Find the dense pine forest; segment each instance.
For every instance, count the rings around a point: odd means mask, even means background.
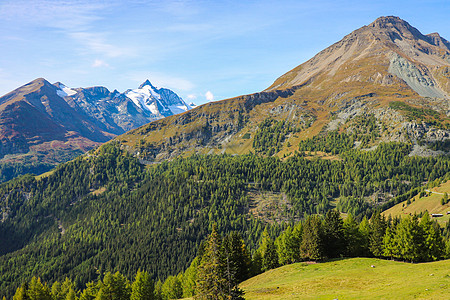
[[[376,219],[374,212],[377,208],[392,206],[402,199],[419,193],[425,184],[435,184],[447,176],[450,165],[448,157],[410,157],[411,146],[403,143],[382,143],[372,151],[353,149],[354,136],[332,133],[301,142],[297,152],[283,159],[269,155],[278,144],[266,143],[264,135],[274,135],[269,130],[258,139],[260,153],[237,156],[223,155],[196,155],[186,158],[145,166],[113,142],[58,167],[48,175],[39,177],[28,175],[0,185],[2,220],[0,224],[0,291],[10,299],[22,282],[29,282],[33,275],[49,285],[69,279],[74,291],[82,291],[90,281],[92,286],[104,284],[105,278],[119,276],[126,286],[132,286],[132,282],[139,270],[145,270],[151,280],[163,282],[190,269],[189,265],[201,264],[203,249],[199,246],[213,230],[213,224],[217,225],[217,232],[226,237],[233,232],[237,233],[253,263],[250,272],[233,281],[232,286],[245,277],[278,265],[306,259],[311,260],[345,256],[370,255],[416,261],[426,261],[444,257],[446,253],[431,254],[422,249],[423,241],[415,245],[423,250],[411,250],[412,254],[399,252],[402,244],[395,236],[413,232],[424,232],[441,236],[448,233],[438,231],[432,223],[414,218],[403,220],[383,220],[378,236],[379,249],[375,251],[366,245],[367,234],[359,236],[362,227]],[[353,215],[345,221],[355,233],[357,236],[342,240],[342,248],[330,254],[327,216],[323,220],[315,214],[325,215],[334,208]],[[265,201],[265,195],[281,195],[286,202],[271,210],[278,210],[262,218],[258,212],[258,201]],[[336,154],[339,159],[331,160],[306,157],[305,151],[322,151]],[[283,249],[281,240],[286,239],[289,231],[295,236],[293,244],[297,250]],[[317,250],[304,245],[308,235],[316,236]],[[273,249],[276,244],[276,257],[266,258],[267,249]],[[385,235],[391,237],[392,245],[384,241]],[[364,241],[356,245],[351,244],[354,239]],[[349,233],[338,231],[341,237]],[[270,122],[269,127],[279,124]]]
[[[430,218],[428,213],[423,214],[420,219],[418,215],[401,219],[387,219],[375,212],[369,221],[365,216],[361,222],[357,222],[351,214],[344,220],[336,210],[330,210],[324,218],[314,214],[293,226],[288,226],[274,241],[265,228],[258,247],[252,257],[250,250],[245,244],[240,234],[234,231],[222,238],[214,224],[210,235],[200,246],[197,255],[185,272],[167,277],[164,283],[160,280],[155,283],[145,271],[138,270],[131,281],[119,272],[113,273],[98,274],[98,279],[88,283],[85,288],[78,290],[70,279],[66,278],[62,283],[56,281],[50,286],[42,282],[40,278],[34,277],[16,290],[13,300],[32,299],[78,299],[82,300],[93,299],[149,299],[166,300],[192,296],[196,299],[243,299],[244,292],[238,287],[239,283],[262,272],[288,264],[303,261],[320,261],[345,257],[377,257],[403,260],[413,262],[428,262],[450,257],[450,241],[443,238],[450,235],[449,225],[442,231],[438,224]]]

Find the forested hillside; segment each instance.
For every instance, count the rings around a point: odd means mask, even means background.
[[[356,150],[345,146],[351,137],[344,134],[331,134],[327,136],[303,142],[299,145],[299,150],[318,151],[332,150],[340,158],[335,160],[311,159],[302,151],[285,159],[252,154],[240,156],[218,155],[194,156],[153,165],[145,166],[114,143],[108,144],[57,168],[45,177],[26,176],[0,185],[0,195],[2,212],[0,258],[1,290],[10,297],[20,283],[36,276],[49,283],[69,277],[79,289],[105,272],[119,272],[131,279],[139,269],[147,270],[152,279],[164,279],[171,274],[176,274],[187,268],[197,253],[198,246],[211,230],[212,223],[216,223],[219,232],[224,234],[233,231],[240,232],[251,252],[257,248],[263,230],[267,225],[270,236],[276,236],[285,227],[310,214],[325,213],[336,206],[343,212],[350,212],[358,217],[371,216],[373,209],[381,205],[395,205],[383,195],[399,195],[418,192],[424,182],[431,182],[445,176],[450,168],[450,160],[446,156],[425,158],[408,156],[410,145],[398,143],[381,144],[373,151]],[[278,195],[282,203],[269,202]]]

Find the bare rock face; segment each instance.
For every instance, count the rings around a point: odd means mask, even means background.
[[[117,138],[129,152],[139,153],[139,157],[147,161],[156,161],[190,153],[232,153],[239,154],[253,151],[252,140],[259,125],[266,118],[288,121],[297,131],[287,137],[291,145],[297,141],[333,130],[351,133],[357,132],[366,119],[370,118],[371,126],[375,123],[377,133],[365,147],[371,148],[382,142],[396,141],[424,145],[449,138],[450,110],[450,44],[436,33],[425,35],[405,21],[397,17],[388,16],[379,18],[370,24],[359,28],[297,67],[276,79],[272,85],[262,92],[202,105],[186,113],[153,122]],[[416,153],[427,155],[431,154],[415,146]],[[292,152],[294,148],[286,146],[284,154]],[[243,139],[244,134],[249,138]]]

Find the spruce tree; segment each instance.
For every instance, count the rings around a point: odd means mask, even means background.
[[[214,224],[203,254],[201,262],[198,268],[196,291],[195,299],[226,299],[228,294],[227,289],[227,284],[225,276],[225,259],[221,237],[217,231],[216,225]]]
[[[370,219],[370,223],[369,248],[370,252],[376,257],[383,257],[383,249],[384,245],[383,242],[384,236],[386,232],[386,222],[384,216],[377,212],[372,215],[372,218]]]
[[[326,215],[323,224],[323,234],[324,252],[325,256],[331,258],[335,258],[340,256],[344,254],[346,245],[345,240],[343,224],[343,221],[340,214],[337,210],[329,210]]]
[[[130,300],[150,300],[154,299],[154,284],[150,277],[148,273],[139,270],[136,274],[134,282],[132,283]]]
[[[250,255],[240,233],[233,231],[224,238],[223,243],[224,250],[227,261],[227,269],[229,269],[232,276],[230,280],[233,285],[236,285],[241,282],[249,278],[249,276],[251,261]]]
[[[176,276],[169,276],[165,281],[162,286],[162,294],[164,299],[176,299],[181,298],[183,293],[182,289],[181,282]]]
[[[413,218],[408,216],[408,217],[402,219],[397,226],[395,236],[395,242],[397,243],[399,251],[398,258],[400,258],[411,262],[415,262],[419,261],[422,255],[423,239],[423,230],[419,225],[416,217]]]
[[[258,250],[260,252],[262,261],[262,271],[265,271],[276,268],[279,266],[278,259],[278,255],[274,242],[270,237],[266,227],[263,233],[263,234],[260,246]]]
[[[440,231],[440,227],[436,222],[432,220],[426,211],[419,224],[422,229],[423,235],[423,240],[422,255],[421,259],[424,261],[432,261],[440,259],[444,254],[445,244]]]
[[[303,224],[303,230],[302,239],[300,247],[300,254],[302,259],[307,260],[319,260],[323,259],[324,255],[323,248],[323,240],[322,221],[319,216],[313,215],[306,218]]]

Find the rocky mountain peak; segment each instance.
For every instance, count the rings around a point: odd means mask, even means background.
[[[139,87],[139,89],[141,89],[146,86],[150,86],[151,88],[155,89],[155,88],[152,84],[147,78],[144,83],[142,83]]]

